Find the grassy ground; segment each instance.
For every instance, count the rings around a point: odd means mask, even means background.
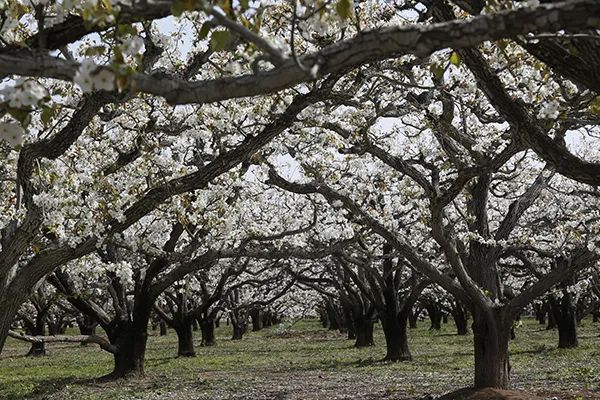
[[[292,325],[284,324],[255,333],[250,333],[241,341],[230,341],[230,328],[226,326],[217,330],[217,346],[197,349],[198,357],[191,359],[175,357],[177,338],[172,330],[167,337],[152,336],[149,341],[146,364],[146,379],[98,384],[92,380],[111,371],[112,356],[95,347],[82,347],[70,344],[49,344],[49,356],[38,358],[23,357],[29,347],[26,343],[9,340],[0,360],[0,399],[20,400],[39,399],[49,400],[146,399],[400,399],[418,399],[427,394],[439,394],[471,384],[473,372],[472,336],[462,337],[454,335],[453,323],[445,324],[441,332],[429,332],[427,322],[420,322],[419,328],[410,332],[410,344],[414,361],[406,363],[378,362],[385,354],[385,343],[378,324],[376,334],[376,346],[364,349],[354,349],[344,335],[322,329],[317,321],[305,320]],[[557,350],[557,333],[546,329],[527,318],[517,332],[517,339],[511,343],[511,356],[513,387],[560,399],[600,399],[600,325],[586,321],[580,330],[580,345],[579,349]]]

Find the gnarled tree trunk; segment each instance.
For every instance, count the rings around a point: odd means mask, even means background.
[[[193,357],[196,355],[195,352],[193,340],[193,326],[191,318],[184,318],[173,328],[176,332],[178,339],[178,356],[187,357]]]
[[[354,347],[360,348],[363,347],[371,346],[374,344],[373,335],[373,321],[369,319],[365,318],[355,318],[355,325],[356,341]]]
[[[384,360],[393,361],[406,361],[413,360],[408,346],[407,330],[408,313],[401,313],[397,315],[393,312],[385,314],[382,320],[383,329],[386,342],[386,355]]]
[[[510,379],[510,368],[508,348],[512,321],[508,321],[505,314],[502,310],[498,311],[492,311],[492,316],[487,316],[480,310],[474,310],[473,315],[474,322],[473,325],[475,361],[475,380],[474,387],[479,388],[491,387],[505,389],[509,387]]]

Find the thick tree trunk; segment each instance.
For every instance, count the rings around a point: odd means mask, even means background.
[[[140,294],[140,298],[135,299],[132,315],[132,320],[128,321],[119,321],[112,331],[107,333],[112,344],[116,345],[117,350],[114,356],[114,371],[102,379],[107,380],[132,377],[140,377],[144,375],[144,364],[148,335],[148,324],[151,316],[153,300]]]
[[[354,347],[360,348],[374,345],[373,334],[373,321],[365,318],[355,318],[355,323],[356,341]]]
[[[195,354],[193,339],[193,325],[191,320],[185,319],[175,330],[177,334],[178,340],[178,356],[185,357],[193,357],[197,354]]]
[[[408,361],[413,360],[408,346],[407,329],[408,315],[406,314],[395,315],[395,313],[386,314],[382,320],[383,329],[386,342],[386,355],[384,359],[385,360],[397,362],[398,361]]]
[[[144,364],[147,336],[147,332],[130,328],[131,329],[123,329],[118,335],[118,337],[114,343],[119,350],[114,354],[114,369],[112,373],[106,376],[103,380],[108,380],[132,377],[139,377],[144,375]]]
[[[505,320],[504,312],[500,311],[496,311],[491,319],[486,318],[480,310],[474,310],[473,315],[474,322],[473,325],[474,343],[475,363],[475,388],[482,388],[489,387],[507,389],[510,383],[510,369],[508,348],[510,335],[510,327],[512,324]]]
[[[200,319],[200,327],[202,335],[202,339],[201,346],[212,346],[216,344],[215,337],[215,327],[214,320],[210,318]]]
[[[25,299],[24,300],[22,293],[29,293],[25,290],[21,293],[21,297],[17,294],[8,292],[0,293],[0,354],[2,352],[8,333],[15,318],[18,309]]]
[[[561,299],[557,300],[553,299],[551,301],[552,312],[558,328],[559,338],[558,348],[574,348],[578,346],[577,327],[576,308],[573,301],[572,294],[565,291]]]

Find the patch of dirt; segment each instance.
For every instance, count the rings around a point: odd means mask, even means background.
[[[503,390],[491,388],[478,389],[468,388],[463,388],[439,397],[438,400],[543,400],[543,398],[535,395],[524,392],[511,390]]]
[[[529,393],[523,391],[509,390],[504,390],[489,388],[476,390],[472,388],[465,388],[443,395],[435,400],[600,400],[600,393],[589,391],[551,392],[539,392],[535,394]],[[433,399],[433,397],[426,397],[421,400],[426,400]]]

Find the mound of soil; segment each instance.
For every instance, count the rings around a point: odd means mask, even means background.
[[[438,400],[542,400],[544,398],[524,392],[510,390],[505,390],[490,388],[478,389],[468,388],[464,388],[439,397]]]

